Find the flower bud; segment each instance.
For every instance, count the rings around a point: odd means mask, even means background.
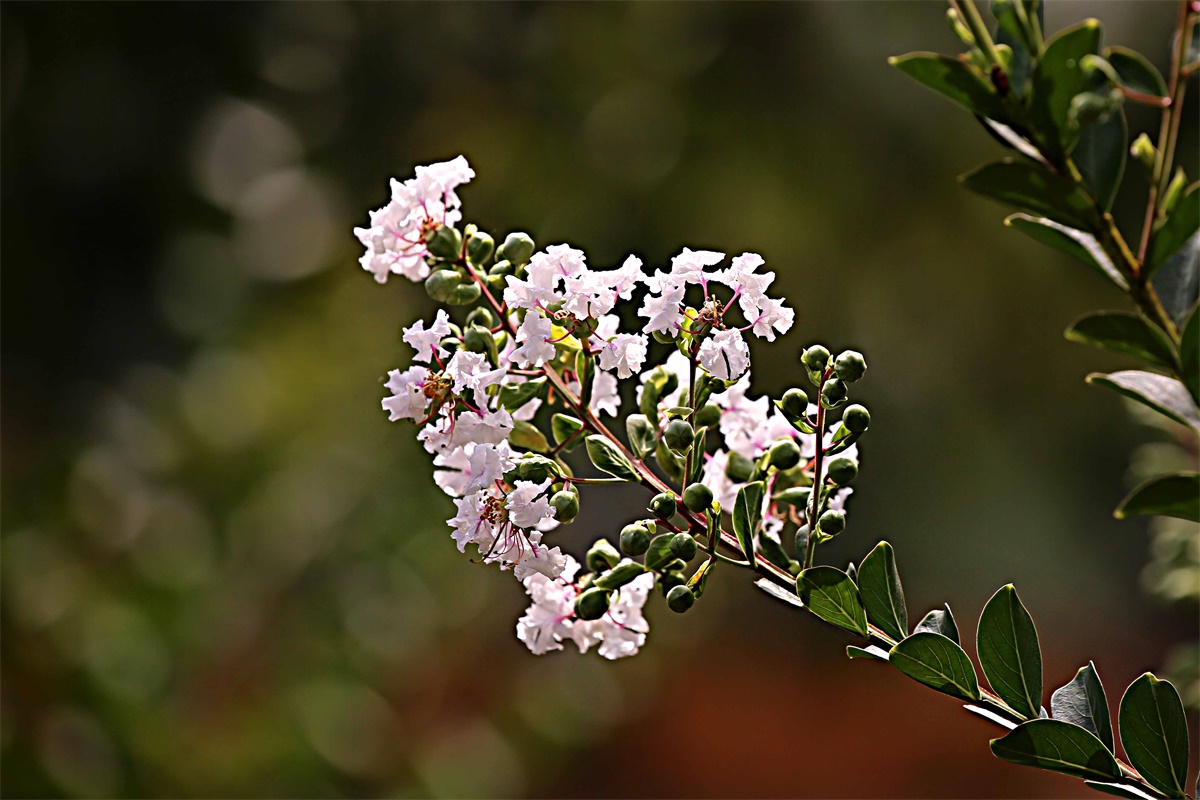
[[[702,483],[696,482],[686,487],[682,495],[683,504],[690,510],[697,513],[704,513],[710,510],[714,498],[711,490]]]
[[[814,372],[821,372],[826,368],[830,354],[826,348],[820,345],[814,345],[805,351],[802,357],[802,361],[808,369]]]
[[[654,340],[663,344],[673,344],[675,341],[675,336],[667,332],[659,330],[656,330],[651,333]]]
[[[514,462],[513,468],[504,474],[505,481],[511,484],[518,480],[540,483],[548,479],[558,478],[561,474],[561,469],[557,463],[547,457],[537,454],[527,454]]]
[[[620,555],[606,539],[598,539],[586,554],[585,562],[588,569],[593,572],[600,573],[615,566],[620,561]]]
[[[655,496],[650,502],[649,507],[652,512],[657,516],[663,519],[668,519],[674,515],[676,511],[676,498],[671,492],[665,492]]]
[[[810,487],[791,487],[775,494],[772,498],[772,502],[802,508],[807,505],[811,492]]]
[[[500,277],[502,280],[504,276],[513,275],[516,271],[517,267],[507,260],[496,261],[488,271],[489,277]]]
[[[480,298],[482,291],[479,285],[473,282],[461,284],[452,290],[445,302],[451,305],[470,305]]]
[[[868,429],[870,422],[870,415],[867,409],[863,405],[855,404],[847,407],[843,413],[842,422],[851,433],[860,434]]]
[[[689,533],[681,532],[672,537],[669,541],[669,548],[674,555],[686,562],[695,557],[697,550],[697,544],[695,540]]]
[[[517,266],[527,264],[535,249],[534,242],[530,236],[522,232],[514,232],[508,234],[503,243],[496,250],[495,254],[497,261],[507,260],[512,264]]]
[[[1075,96],[1070,103],[1068,118],[1074,125],[1083,126],[1106,120],[1120,107],[1123,95],[1115,91],[1083,92]]]
[[[833,459],[829,462],[827,474],[838,486],[845,486],[852,482],[858,473],[858,466],[855,461],[847,457],[842,456]]]
[[[1143,132],[1137,138],[1133,143],[1131,147],[1130,153],[1141,165],[1146,171],[1147,175],[1152,174],[1154,169],[1157,157],[1157,151],[1149,136]]]
[[[836,510],[828,510],[820,516],[817,526],[819,532],[832,536],[836,535],[844,530],[845,526],[845,516],[844,512]]]
[[[495,317],[489,309],[482,306],[471,311],[466,318],[466,325],[477,325],[489,330],[496,325]]]
[[[609,590],[617,589],[644,574],[645,570],[643,566],[635,562],[628,561],[617,566],[610,571],[594,580],[594,585],[602,589]]]
[[[730,452],[728,458],[726,468],[726,476],[732,481],[736,483],[743,483],[748,482],[755,470],[755,465],[753,461],[740,453]]]
[[[494,345],[491,331],[478,325],[471,325],[467,330],[464,336],[463,343],[466,349],[471,352],[478,353],[488,353]]]
[[[801,459],[800,449],[792,438],[777,440],[769,450],[769,463],[782,471],[795,467]]]
[[[476,266],[483,266],[493,254],[495,247],[494,239],[488,234],[477,230],[467,240],[467,253],[469,261]]]
[[[671,450],[678,452],[686,451],[694,443],[695,435],[693,428],[687,421],[680,419],[675,419],[668,424],[664,432],[664,441]]]
[[[827,408],[833,408],[839,405],[847,399],[847,391],[845,383],[837,378],[831,378],[824,383],[821,392],[821,403]]]
[[[661,592],[665,598],[675,587],[686,585],[687,581],[686,577],[682,572],[663,569],[660,574],[659,582]]]
[[[604,615],[609,606],[609,592],[599,588],[590,588],[576,598],[574,605],[575,616],[581,620],[589,621],[598,619]]]
[[[452,261],[457,261],[461,255],[463,242],[461,233],[455,228],[443,225],[438,227],[426,241],[426,246],[429,253],[436,257]]]
[[[650,535],[648,530],[645,526],[637,524],[629,524],[622,530],[619,540],[621,551],[632,557],[640,556],[647,551],[650,541]]]
[[[714,403],[708,403],[698,410],[693,417],[696,425],[702,427],[712,427],[718,424],[720,420],[721,412],[720,408]]]
[[[667,604],[670,609],[677,613],[683,613],[690,609],[695,603],[695,596],[691,589],[684,585],[678,585],[671,589],[667,595]]]
[[[554,510],[555,519],[564,524],[572,522],[579,512],[579,497],[575,492],[564,490],[556,493],[550,498],[550,503]]]
[[[434,270],[425,281],[424,286],[429,296],[437,302],[448,302],[452,292],[462,284],[463,276],[458,272],[451,269]]]
[[[834,363],[833,369],[838,378],[848,383],[861,379],[865,373],[867,366],[861,353],[850,350],[840,353]]]
[[[778,406],[788,421],[793,422],[797,420],[802,420],[807,412],[808,402],[808,396],[804,391],[798,388],[794,388],[787,391],[781,399]]]

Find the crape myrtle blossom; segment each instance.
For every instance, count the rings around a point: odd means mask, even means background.
[[[498,563],[502,569],[512,569],[519,581],[536,572],[551,578],[558,576],[565,566],[566,558],[559,547],[550,548],[542,544],[543,532],[534,529],[545,520],[552,520],[553,513],[545,499],[536,497],[548,488],[549,480],[540,485],[518,480],[507,500],[496,486],[474,492],[456,500],[457,515],[446,522],[454,529],[452,535],[462,553],[469,544],[476,547],[484,563]]]
[[[439,361],[448,356],[448,351],[441,345],[441,341],[451,335],[451,330],[448,316],[444,309],[439,309],[433,324],[426,330],[424,320],[419,320],[411,326],[403,330],[403,341],[411,346],[415,350],[414,361],[429,363],[433,357]]]
[[[739,329],[733,328],[714,332],[704,340],[699,349],[698,357],[701,365],[713,375],[724,380],[733,380],[744,374],[749,367],[750,359],[749,349]]]

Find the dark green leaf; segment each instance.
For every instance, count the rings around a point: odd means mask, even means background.
[[[676,558],[670,549],[669,545],[674,533],[664,533],[652,538],[644,559],[644,565],[647,570],[657,570]]]
[[[544,377],[518,384],[507,384],[500,387],[499,392],[499,401],[506,410],[514,412],[538,395],[545,387],[548,380]]]
[[[1106,211],[1111,209],[1121,182],[1125,167],[1128,150],[1128,134],[1124,111],[1119,109],[1107,119],[1083,127],[1071,155],[1093,196],[1101,207]]]
[[[788,570],[794,563],[784,550],[778,538],[764,529],[760,531],[758,539],[760,552],[768,561],[784,570]]]
[[[1018,714],[1031,719],[1039,717],[1042,686],[1042,668],[1039,641],[1033,621],[1021,602],[1012,584],[999,589],[985,606],[980,618],[977,634],[977,651],[981,666],[993,690]]]
[[[1080,63],[1084,56],[1098,53],[1101,35],[1100,24],[1095,20],[1089,19],[1075,26],[1062,30],[1048,42],[1035,68],[1032,80],[1030,103],[1033,127],[1046,153],[1054,164],[1062,164],[1079,131],[1071,125],[1069,113],[1072,99],[1078,94],[1088,89],[1088,79],[1084,74]]]
[[[891,650],[889,656],[891,663],[904,674],[936,690],[964,700],[980,700],[980,692],[974,668],[965,652],[957,643],[937,633],[923,631],[914,634],[895,645]]]
[[[1114,757],[1097,737],[1083,728],[1064,722],[1048,719],[1036,719],[1019,725],[1006,736],[991,741],[991,749],[997,757],[1009,762],[1067,774],[1078,778],[1106,780],[1121,777],[1119,766]]]
[[[1189,739],[1184,711],[1179,694],[1170,682],[1160,680],[1150,673],[1146,673],[1131,684],[1120,702],[1119,719],[1122,744],[1132,764],[1147,782],[1170,797],[1184,798],[1188,765]]]
[[[803,607],[803,603],[799,597],[794,593],[765,578],[761,578],[755,582],[756,586],[768,594],[789,604],[796,607]]]
[[[1168,87],[1162,75],[1144,56],[1128,48],[1115,46],[1104,49],[1103,55],[1116,72],[1122,83],[1125,87],[1144,94],[1162,97],[1168,97]]]
[[[1115,751],[1108,705],[1103,686],[1093,664],[1089,662],[1087,666],[1080,668],[1072,681],[1053,692],[1051,699],[1051,710],[1055,719],[1081,726],[1095,735],[1111,751]]]
[[[552,431],[556,444],[561,445],[583,427],[583,423],[576,418],[559,413],[553,416],[551,422]],[[577,446],[581,440],[578,436],[566,449],[571,450]]]
[[[1090,234],[1060,224],[1049,219],[1021,214],[1014,214],[1005,219],[1005,224],[1028,235],[1036,240],[1055,248],[1081,261],[1094,269],[1124,290],[1128,288],[1128,283],[1095,238]]]
[[[1008,79],[1013,91],[1019,98],[1027,94],[1034,62],[1030,51],[1037,49],[1031,46],[1031,33],[1022,23],[1017,11],[1017,3],[992,3],[990,8],[997,21],[994,37],[996,44],[1009,46],[1013,53],[1008,72]]]
[[[1125,498],[1114,512],[1114,516],[1119,519],[1137,515],[1152,515],[1169,516],[1200,523],[1200,473],[1175,473],[1154,478],[1138,486]]]
[[[640,477],[626,457],[607,439],[600,435],[591,435],[586,438],[586,447],[589,458],[596,468],[606,473],[624,480],[634,482],[640,482]]]
[[[802,571],[798,577],[797,583],[800,597],[805,606],[822,620],[865,637],[869,631],[865,611],[856,586],[846,573],[830,566],[819,566]]]
[[[956,643],[961,643],[958,629],[949,606],[945,603],[944,610],[934,610],[929,612],[914,629],[914,633],[925,631],[936,633],[945,636]]]
[[[890,63],[920,83],[947,97],[977,115],[1004,120],[1006,115],[1002,101],[987,77],[966,62],[950,56],[926,52],[916,52],[888,59]]]
[[[1171,256],[1154,272],[1151,283],[1164,308],[1175,323],[1181,326],[1195,304],[1200,294],[1200,234],[1197,234]]]
[[[888,652],[875,645],[868,645],[865,649],[851,645],[846,648],[847,657],[851,659],[872,659],[886,662],[890,660],[890,656]]]
[[[682,483],[683,479],[684,462],[672,453],[660,439],[656,444],[654,456],[656,461],[661,469],[668,477],[677,482]]]
[[[508,438],[509,442],[516,447],[543,453],[549,451],[550,445],[543,433],[530,422],[522,420],[515,420],[513,429]]]
[[[1173,346],[1162,330],[1148,322],[1139,314],[1117,311],[1101,311],[1087,314],[1073,322],[1064,333],[1065,338],[1071,341],[1092,345],[1109,351],[1132,356],[1153,364],[1171,369],[1175,368],[1176,360]]]
[[[1129,370],[1109,374],[1093,373],[1086,378],[1088,383],[1100,385],[1147,406],[1182,424],[1200,431],[1200,413],[1183,384],[1176,379],[1144,371]]]
[[[1085,785],[1097,791],[1131,800],[1159,800],[1159,795],[1148,793],[1133,783],[1120,783],[1085,780]]]
[[[986,165],[959,177],[964,186],[996,201],[1030,211],[1076,229],[1094,229],[1099,221],[1090,197],[1074,183],[1042,167],[1031,163],[1007,160]]]
[[[630,414],[626,420],[626,428],[631,448],[640,459],[644,459],[656,448],[656,434],[653,426],[643,414]]]
[[[888,542],[882,541],[864,559],[859,569],[858,583],[868,616],[880,629],[897,641],[906,638],[908,627],[907,614],[904,595],[895,560],[893,548]]]
[[[733,511],[733,525],[735,534],[746,558],[753,567],[756,563],[753,541],[753,536],[762,522],[762,504],[764,485],[760,480],[746,484],[738,490]]]
[[[708,428],[704,427],[700,427],[695,430],[695,438],[693,442],[691,453],[691,474],[687,476],[685,483],[690,484],[699,481],[702,477],[705,464],[704,453],[705,455],[706,440]]]
[[[1152,274],[1172,256],[1190,242],[1200,226],[1200,184],[1192,184],[1175,206],[1166,220],[1154,233],[1147,256],[1146,267],[1148,272]]]
[[[1182,328],[1180,350],[1181,377],[1185,385],[1195,402],[1200,406],[1200,305],[1194,307],[1188,319]]]

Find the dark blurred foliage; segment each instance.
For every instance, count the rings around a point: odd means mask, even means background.
[[[1000,152],[969,117],[886,67],[885,56],[917,49],[954,49],[940,2],[777,4],[138,4],[6,3],[2,6],[3,396],[2,792],[7,796],[1077,796],[1076,782],[993,761],[986,746],[995,729],[882,667],[843,659],[845,637],[779,605],[729,570],[685,619],[651,608],[652,633],[642,656],[615,665],[568,652],[535,659],[512,636],[525,597],[509,576],[458,555],[442,523],[453,507],[435,488],[411,429],[385,422],[378,377],[403,359],[398,327],[431,310],[422,290],[398,280],[379,288],[358,268],[351,230],[414,165],[465,153],[480,175],[465,192],[467,218],[497,233],[526,228],[543,244],[569,240],[605,266],[634,251],[656,265],[683,246],[762,251],[800,315],[789,338],[756,346],[755,390],[774,393],[800,380],[794,356],[813,339],[866,352],[872,368],[860,392],[875,416],[848,528],[827,557],[856,561],[881,537],[895,544],[914,615],[949,599],[967,630],[994,588],[1014,580],[1040,626],[1050,687],[1094,657],[1113,698],[1139,672],[1160,667],[1175,642],[1196,639],[1195,605],[1165,606],[1138,585],[1150,554],[1145,522],[1113,522],[1132,448],[1159,435],[1131,424],[1117,399],[1083,384],[1085,372],[1122,366],[1120,359],[1063,342],[1060,330],[1079,313],[1123,301],[1087,271],[1001,227],[1002,210],[955,187],[954,175]],[[1108,38],[1165,61],[1172,3],[1051,3],[1049,28],[1098,15]],[[560,540],[571,549],[637,515],[633,491],[594,505]],[[1123,225],[1137,226],[1145,181],[1131,176],[1119,206]],[[1188,114],[1180,152],[1196,175],[1196,114]],[[1152,113],[1130,109],[1135,131],[1155,125]]]

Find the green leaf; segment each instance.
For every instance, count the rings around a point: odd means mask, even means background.
[[[515,447],[542,453],[548,452],[550,448],[549,443],[543,433],[530,422],[523,420],[515,420],[513,429],[508,438],[509,442]]]
[[[551,424],[552,431],[556,444],[561,445],[584,426],[582,421],[568,415],[557,413],[552,417]],[[578,437],[565,449],[569,451],[578,446],[580,440]]]
[[[889,661],[905,675],[938,691],[965,700],[979,700],[981,696],[977,678],[971,661],[961,646],[941,634],[925,631],[914,634],[895,645],[889,653]]]
[[[1035,719],[1039,716],[1042,687],[1042,663],[1037,633],[1032,619],[1021,602],[1014,587],[1010,584],[997,591],[982,610],[977,633],[977,652],[983,671],[995,692],[1015,711],[1026,718]]]
[[[1168,97],[1168,87],[1161,73],[1142,55],[1128,48],[1113,46],[1105,49],[1102,54],[1115,71],[1125,87],[1144,94],[1161,97]]]
[[[1170,797],[1184,798],[1188,766],[1189,738],[1184,711],[1179,694],[1169,681],[1161,681],[1152,674],[1146,673],[1131,684],[1120,702],[1119,719],[1122,744],[1132,764],[1147,782]]]
[[[948,98],[977,115],[1003,120],[1007,117],[1002,100],[986,76],[968,63],[953,57],[929,52],[915,52],[889,59],[889,64],[896,67],[916,81]]]
[[[1071,155],[1086,184],[1099,205],[1106,211],[1111,210],[1124,173],[1129,146],[1127,125],[1123,110],[1118,110],[1107,119],[1083,127]]]
[[[1100,223],[1090,197],[1073,182],[1035,164],[1010,160],[1005,160],[983,166],[960,177],[960,182],[969,189],[996,201],[1030,211],[1075,229],[1094,229]]]
[[[677,482],[682,483],[683,479],[684,461],[676,456],[668,449],[663,441],[659,440],[656,445],[654,456],[657,463],[662,470],[668,477]]]
[[[1114,516],[1119,519],[1137,515],[1150,515],[1169,516],[1200,523],[1200,473],[1175,473],[1154,478],[1138,486],[1125,498],[1114,512]]]
[[[1200,406],[1200,305],[1196,305],[1182,329],[1180,347],[1180,357],[1181,371],[1180,376],[1195,402]]]
[[[768,594],[793,606],[803,608],[803,602],[795,593],[791,592],[766,578],[761,578],[753,584]]]
[[[1088,89],[1088,78],[1084,74],[1080,63],[1084,56],[1098,54],[1101,34],[1100,25],[1095,19],[1089,19],[1077,25],[1062,30],[1048,42],[1035,68],[1032,80],[1030,103],[1032,127],[1037,134],[1044,151],[1053,163],[1062,165],[1079,131],[1071,125],[1069,112],[1072,99],[1078,94]]]
[[[1159,795],[1148,793],[1135,784],[1129,783],[1120,783],[1085,780],[1085,785],[1097,791],[1131,800],[1159,800]]]
[[[618,565],[594,581],[592,585],[605,590],[616,590],[643,574],[645,570],[642,565],[632,561],[627,561]]]
[[[1128,288],[1128,283],[1092,234],[1059,224],[1050,219],[1022,214],[1014,214],[1005,219],[1005,224],[1028,235],[1036,240],[1070,255],[1092,268],[1124,290]]]
[[[851,659],[872,659],[886,662],[890,660],[889,653],[876,645],[869,645],[865,648],[858,647],[851,645],[846,648],[847,657]]]
[[[1072,681],[1054,691],[1051,697],[1051,711],[1055,719],[1081,726],[1098,737],[1108,750],[1115,751],[1109,708],[1103,686],[1093,664],[1089,662],[1085,667],[1080,668]]]
[[[640,482],[640,477],[626,457],[607,439],[601,435],[591,435],[586,438],[586,447],[589,458],[596,468],[615,477],[632,482]]]
[[[882,540],[864,559],[859,569],[858,583],[866,610],[870,619],[882,630],[897,641],[904,639],[908,631],[907,613],[904,595],[895,560],[892,545]]]
[[[764,529],[759,534],[758,540],[761,553],[768,561],[784,570],[789,570],[794,562],[787,554],[778,538],[773,534]]]
[[[1088,375],[1087,383],[1103,386],[1151,408],[1180,423],[1200,431],[1200,413],[1187,390],[1180,381],[1161,375],[1143,371],[1129,370],[1109,374],[1095,373]]]
[[[1148,322],[1140,314],[1118,311],[1100,311],[1084,315],[1071,324],[1064,333],[1065,338],[1071,341],[1095,346],[1112,352],[1129,355],[1155,365],[1175,369],[1176,359],[1173,345],[1162,330]]]
[[[541,393],[547,383],[547,379],[543,377],[518,384],[507,384],[500,387],[498,397],[501,404],[507,411],[514,412]]]
[[[1080,778],[1106,780],[1121,777],[1119,766],[1114,757],[1097,737],[1085,729],[1069,723],[1048,719],[1035,719],[1019,725],[1004,737],[990,741],[991,749],[998,758],[1013,763],[1058,772]]]
[[[652,538],[644,559],[644,565],[647,570],[657,570],[676,558],[669,548],[670,541],[673,537],[674,533],[664,533]]]
[[[656,448],[656,432],[647,417],[641,414],[630,414],[626,420],[626,429],[630,445],[635,454],[639,458],[644,460]]]
[[[869,631],[865,610],[862,604],[857,587],[847,574],[835,568],[827,566],[818,566],[802,571],[798,577],[797,583],[801,600],[819,618],[834,625],[866,637]]]
[[[1191,239],[1154,272],[1151,282],[1164,308],[1175,323],[1181,326],[1195,304],[1200,294],[1200,234],[1196,234]]]
[[[1152,274],[1172,256],[1187,244],[1200,227],[1200,184],[1192,184],[1160,227],[1154,233],[1147,256],[1146,266],[1148,273]]]
[[[944,610],[934,610],[929,612],[914,629],[914,634],[926,631],[942,635],[957,643],[961,643],[958,629],[949,606],[945,603]]]
[[[733,515],[733,525],[735,534],[746,558],[752,567],[757,563],[752,539],[762,520],[762,503],[764,484],[760,480],[746,484],[737,491]]]

